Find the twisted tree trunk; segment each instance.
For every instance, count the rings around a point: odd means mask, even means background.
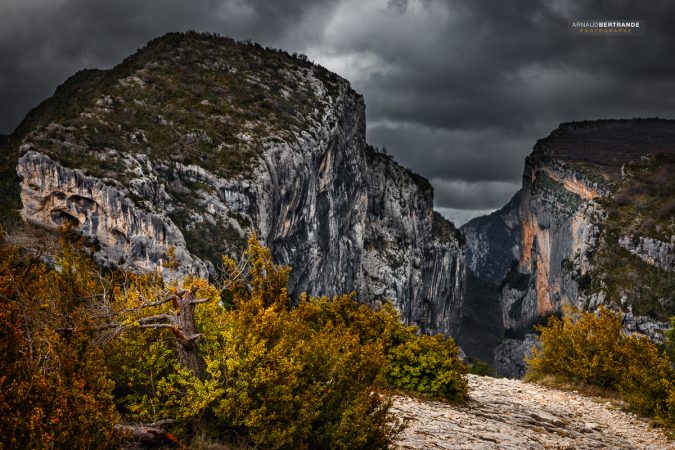
[[[201,335],[197,333],[194,314],[196,305],[201,301],[196,300],[195,293],[190,291],[178,296],[174,303],[175,318],[173,331],[176,338],[178,354],[179,360],[182,366],[190,370],[200,379],[203,373],[203,362],[198,353],[198,343]]]

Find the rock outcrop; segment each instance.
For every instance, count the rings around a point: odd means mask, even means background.
[[[521,201],[521,194],[519,190],[506,205],[499,210],[485,216],[481,216],[473,219],[460,228],[461,233],[465,236],[467,243],[466,261],[468,270],[478,278],[499,284],[506,276],[512,263],[520,258],[521,250],[521,235],[519,210]]]
[[[563,305],[576,305],[579,297],[578,281],[573,278],[568,266],[572,263],[582,276],[588,272],[590,260],[598,241],[600,215],[599,206],[595,200],[603,192],[607,192],[561,162],[540,156],[536,151],[526,161],[521,202],[518,213],[521,227],[521,251],[517,266],[512,269],[513,274],[502,287],[501,298],[504,324],[507,329],[517,329],[526,327],[540,317],[560,311]]]
[[[120,191],[94,178],[86,176],[77,170],[65,168],[44,155],[30,150],[19,159],[17,171],[22,180],[21,199],[23,205],[22,216],[27,222],[56,231],[60,226],[71,225],[85,236],[96,240],[101,248],[94,254],[99,263],[137,271],[151,271],[157,268],[169,277],[170,273],[166,266],[170,249],[175,259],[176,271],[180,274],[194,273],[201,276],[208,276],[205,264],[188,253],[183,236],[174,224],[161,216],[138,208]]]
[[[675,148],[675,121],[646,119],[563,124],[548,137],[539,141],[526,161],[519,204],[515,207],[513,200],[501,210],[488,216],[475,219],[461,229],[467,240],[467,288],[462,326],[458,339],[468,354],[492,362],[501,374],[518,377],[524,373],[523,357],[532,345],[532,327],[553,314],[560,314],[565,305],[591,310],[603,305],[623,311],[626,331],[643,334],[658,342],[667,326],[666,319],[673,314],[673,262],[675,258],[675,230],[669,221],[667,208],[655,211],[654,205],[664,203],[659,196],[668,195],[672,182],[664,173],[661,187],[650,184],[650,175],[669,169]],[[486,317],[494,316],[488,309],[475,307],[487,303],[498,304],[501,314],[499,326],[487,323],[472,311],[477,309],[487,311]],[[501,340],[494,337],[500,326],[502,331]]]
[[[520,378],[527,372],[526,358],[531,356],[533,348],[537,346],[536,334],[532,333],[527,333],[521,338],[515,338],[507,337],[493,350],[494,364],[495,371],[502,376],[512,378]]]
[[[653,238],[641,236],[629,236],[625,235],[619,238],[619,245],[649,264],[670,272],[675,271],[675,236],[671,236],[671,242],[664,242]]]
[[[221,254],[237,254],[252,230],[271,250],[276,261],[293,267],[288,292],[329,296],[356,291],[361,300],[375,306],[391,299],[407,321],[429,332],[457,333],[464,288],[464,249],[462,237],[452,224],[433,211],[433,193],[429,182],[365,143],[365,109],[363,98],[351,89],[348,82],[303,58],[218,37],[190,33],[168,35],[153,42],[110,71],[86,71],[76,75],[26,118],[11,140],[18,156],[17,171],[21,179],[22,218],[31,223],[50,228],[69,222],[99,244],[98,260],[137,270],[165,269],[169,249],[173,249],[179,273],[195,272],[203,276],[216,270]]]

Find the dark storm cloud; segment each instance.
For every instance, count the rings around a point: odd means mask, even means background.
[[[308,54],[314,60],[350,79],[355,88],[364,94],[367,106],[369,142],[386,147],[401,163],[431,179],[436,191],[435,205],[446,215],[462,222],[473,214],[500,207],[520,184],[523,161],[533,144],[563,121],[615,117],[659,116],[672,118],[675,101],[675,30],[670,23],[675,14],[675,1],[550,1],[404,0],[266,1],[166,0],[156,1],[122,0],[111,2],[84,0],[10,0],[0,7],[0,132],[11,130],[30,107],[46,96],[69,75],[82,67],[109,67],[153,37],[175,30],[194,29],[216,32]],[[647,33],[640,37],[585,37],[569,35],[568,28],[572,19],[646,19]]]
[[[434,129],[420,124],[377,122],[370,125],[368,132],[368,140],[374,142],[394,155],[397,161],[407,167],[411,167],[428,178],[435,179],[461,180],[474,182],[487,180],[502,181],[519,181],[523,166],[523,160],[519,157],[513,158],[514,154],[521,155],[532,143],[520,133],[511,133],[507,130],[499,129],[483,129],[480,133],[459,129]],[[452,153],[448,151],[448,142],[452,142]]]
[[[440,205],[452,205],[456,209],[470,209],[493,210],[500,208],[512,197],[514,192],[518,190],[520,184],[504,181],[492,181],[470,182],[434,178],[431,180],[434,186],[434,190],[435,198]]]
[[[355,10],[349,19],[338,22],[347,28],[341,39],[331,39],[318,44],[312,55],[337,55],[323,59],[353,76],[356,87],[365,93],[368,107],[369,138],[372,143],[384,146],[406,165],[430,178],[436,189],[435,204],[441,211],[497,208],[501,197],[505,203],[517,188],[522,172],[523,160],[537,139],[546,135],[562,121],[618,117],[672,116],[675,103],[675,62],[670,58],[675,42],[675,31],[668,22],[675,14],[673,2],[604,2],[532,1],[516,2],[458,1],[399,2],[387,12]],[[647,35],[640,37],[572,37],[568,31],[571,20],[593,18],[620,18],[647,19]],[[337,31],[327,36],[338,37]]]
[[[114,0],[9,0],[0,5],[0,102],[0,132],[6,133],[13,129],[29,109],[54,92],[54,88],[79,69],[92,67],[105,68],[114,65],[151,39],[170,31],[183,31],[189,29],[217,32],[241,39],[252,39],[265,44],[277,43],[283,35],[315,10],[330,2],[285,0],[281,2],[261,1],[171,0]]]
[[[422,29],[421,33],[436,34],[435,38],[420,39],[423,45],[407,51],[405,47],[378,45],[385,60],[403,62],[398,70],[386,75],[374,74],[367,87],[377,94],[371,105],[373,115],[393,120],[422,122],[427,125],[448,128],[477,128],[499,124],[511,128],[527,125],[535,112],[556,119],[561,113],[574,116],[603,113],[625,113],[630,110],[653,108],[653,101],[659,98],[640,95],[606,103],[606,98],[642,90],[635,83],[673,81],[675,63],[667,56],[673,49],[674,32],[668,21],[675,12],[675,4],[666,2],[621,2],[625,7],[617,7],[618,2],[576,2],[577,7],[568,2],[443,2],[428,7],[447,11],[447,27]],[[606,15],[648,18],[648,35],[639,38],[603,37],[587,38],[570,36],[566,29],[571,19]],[[428,24],[445,19],[441,12],[429,17]],[[383,30],[381,40],[392,39],[388,30]],[[435,45],[424,47],[425,41],[433,41]],[[602,100],[597,106],[593,100]]]

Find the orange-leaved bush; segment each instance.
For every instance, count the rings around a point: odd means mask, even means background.
[[[56,260],[60,270],[49,270],[35,255],[15,249],[2,243],[0,247],[0,448],[118,448],[113,428],[119,417],[114,406],[112,391],[113,384],[109,378],[100,349],[92,343],[90,334],[72,333],[73,328],[87,326],[85,310],[88,302],[102,294],[101,282],[94,267],[86,257],[74,251],[66,251]]]

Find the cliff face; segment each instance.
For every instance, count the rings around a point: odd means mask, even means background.
[[[675,150],[675,121],[656,120],[605,121],[565,124],[537,144],[533,153],[526,159],[520,203],[517,209],[517,239],[505,233],[480,233],[492,219],[480,218],[462,228],[468,242],[468,267],[478,281],[497,287],[496,299],[501,313],[502,341],[494,350],[493,361],[499,373],[519,377],[524,371],[523,357],[533,342],[532,326],[552,314],[559,314],[565,305],[588,309],[604,305],[623,311],[626,331],[642,333],[659,342],[668,317],[674,314],[673,295],[675,288],[673,269],[675,231],[672,219],[675,212],[672,206],[673,180],[664,174],[675,167],[672,154]],[[478,301],[468,290],[465,311]],[[504,247],[517,248],[512,261],[505,257]],[[460,330],[459,341],[470,339],[477,331],[469,329],[469,337]],[[476,248],[484,249],[479,257],[473,256]],[[470,273],[466,284],[476,283]]]
[[[276,261],[294,267],[288,290],[293,296],[305,291],[314,295],[331,295],[356,291],[361,300],[374,305],[391,299],[408,322],[417,323],[425,331],[453,334],[458,329],[464,282],[464,246],[457,229],[433,211],[432,189],[428,182],[367,145],[365,141],[365,109],[362,97],[353,91],[345,80],[305,61],[283,53],[203,35],[170,35],[153,42],[113,70],[81,73],[59,88],[55,96],[33,111],[12,138],[18,157],[16,169],[21,179],[22,217],[28,222],[51,228],[69,222],[101,245],[96,257],[102,262],[140,270],[163,269],[171,247],[180,273],[195,272],[204,276],[216,268],[221,254],[237,254],[251,230],[271,249]]]
[[[521,202],[521,194],[519,190],[505,206],[490,215],[478,217],[463,225],[460,230],[467,240],[467,270],[473,273],[476,277],[496,283],[501,282],[507,274],[513,261],[519,259],[521,252],[521,239],[519,210]]]
[[[507,205],[492,214],[475,218],[460,228],[460,232],[465,236],[467,244],[466,259],[467,272],[466,287],[460,330],[457,337],[458,342],[466,353],[493,366],[493,350],[502,342],[504,335],[504,324],[500,299],[500,285],[520,256],[521,250],[521,237],[519,209],[522,194],[518,191]]]
[[[505,328],[513,329],[525,327],[540,317],[560,311],[562,305],[576,305],[579,294],[578,279],[573,278],[572,266],[583,276],[589,271],[589,262],[597,243],[600,218],[599,205],[593,200],[606,193],[600,185],[592,182],[563,163],[534,154],[526,159],[522,199],[518,212],[521,226],[521,248],[518,265],[513,268],[519,283],[507,280],[502,289],[501,298]]]

